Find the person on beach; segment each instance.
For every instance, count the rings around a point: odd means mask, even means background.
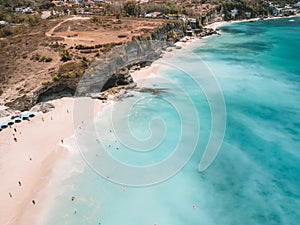
[[[10,198],[12,198],[12,195],[10,191],[9,194]]]
[[[33,205],[37,204],[36,203],[35,200],[32,200]]]
[[[19,186],[22,186],[21,181],[18,181]]]
[[[14,131],[17,132],[16,128],[14,128]]]
[[[17,142],[17,138],[15,137],[14,136],[14,141]]]

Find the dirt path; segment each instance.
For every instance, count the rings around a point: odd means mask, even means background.
[[[55,29],[56,29],[62,25],[64,23],[68,21],[79,20],[88,20],[91,18],[87,17],[74,16],[70,18],[68,18],[60,22],[55,26],[47,32],[46,31],[46,36],[57,37],[61,37],[66,38],[68,37],[60,36],[55,36],[54,33]]]

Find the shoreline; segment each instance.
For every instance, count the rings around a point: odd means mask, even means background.
[[[300,17],[300,14],[295,14],[297,15],[293,15],[285,17],[280,16],[274,17],[263,18],[263,19],[258,18],[254,18],[238,20],[222,21],[212,23],[205,26],[203,27],[208,28],[215,30],[220,27],[225,25],[230,24],[246,22],[251,22],[260,21],[276,19],[282,19],[289,18]]]
[[[1,197],[0,224],[41,224],[43,217],[52,203],[55,190],[53,190],[53,186],[49,184],[60,179],[59,174],[54,174],[53,170],[58,164],[63,163],[70,158],[70,152],[60,144],[61,140],[72,136],[75,130],[72,117],[73,113],[73,105],[75,98],[61,98],[56,100],[51,101],[55,105],[55,109],[47,113],[38,113],[30,122],[24,121],[20,124],[16,124],[12,129],[8,128],[2,131],[0,137],[0,143],[5,147],[0,150],[1,155],[0,158],[0,175],[5,182],[2,186],[0,190]],[[180,51],[182,51],[192,43],[200,41],[202,38],[192,38],[191,41],[184,42],[180,41],[174,45],[179,46],[183,49],[172,48],[172,52],[165,51],[160,59],[155,60],[151,65],[130,73],[134,80],[138,85],[142,84],[144,79],[150,76],[157,76],[158,71],[164,70],[160,60],[173,57]],[[227,24],[243,22],[258,21],[258,19],[254,20],[246,20],[217,22],[210,24],[208,28],[217,28]],[[99,110],[107,104],[99,100],[88,98],[96,102],[99,106]],[[18,137],[18,142],[13,141],[14,127],[22,134],[14,134]],[[268,18],[273,19],[299,17],[300,15],[289,17]],[[18,181],[22,182],[21,186],[18,185]],[[31,202],[35,199],[35,205]],[[8,196],[11,192],[12,197]]]

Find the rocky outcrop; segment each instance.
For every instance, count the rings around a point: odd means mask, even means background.
[[[80,77],[62,77],[61,79],[57,81],[49,82],[45,84],[39,88],[33,93],[30,93],[22,96],[12,101],[5,104],[5,106],[6,106],[14,110],[28,110],[38,103],[43,102],[44,102],[56,99],[63,97],[70,97],[75,95],[76,89],[78,83],[80,79]]]
[[[32,96],[32,95],[27,94],[29,95],[24,95],[10,102],[8,102],[4,105],[11,109],[16,110],[22,110],[20,111],[28,110],[32,105],[33,107],[34,103]]]
[[[30,111],[35,112],[41,112],[46,113],[54,109],[56,107],[52,104],[47,102],[42,102],[36,105],[33,108],[32,107]]]
[[[125,85],[129,85],[129,84],[134,82],[131,76],[127,67],[126,67],[117,71],[110,77],[109,78],[103,86],[101,91],[104,91],[109,89],[113,87],[121,86]]]
[[[76,89],[78,83],[80,79],[80,77],[76,76],[78,77],[62,77],[58,80],[53,82],[49,82],[49,83],[44,85],[33,94],[32,100],[34,104],[60,98],[63,97],[70,97],[75,95]]]
[[[220,34],[215,30],[210,28],[204,28],[202,32],[197,36],[202,37],[204,37],[216,34]]]

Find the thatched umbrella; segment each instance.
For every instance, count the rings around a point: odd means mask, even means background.
[[[11,120],[7,121],[7,124],[10,126],[14,124],[14,121],[10,119]]]
[[[6,123],[2,123],[0,126],[1,129],[4,129],[8,127],[8,124]]]
[[[29,114],[27,113],[23,113],[19,116],[24,120],[28,120],[29,118]]]
[[[23,120],[19,117],[15,117],[17,118],[14,118],[14,122],[17,123],[19,123]]]
[[[35,117],[35,114],[33,112],[29,112],[28,114],[30,118]]]

